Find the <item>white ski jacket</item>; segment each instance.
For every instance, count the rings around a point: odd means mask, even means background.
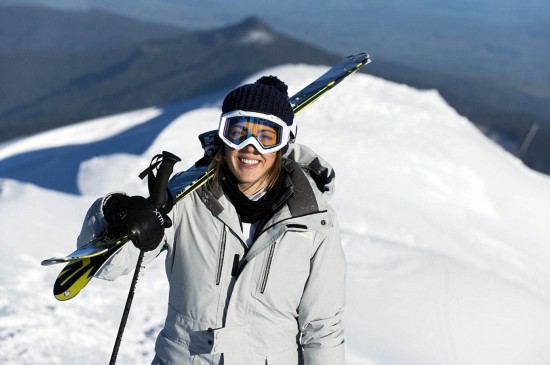
[[[164,328],[157,338],[155,364],[294,365],[344,365],[344,330],[342,318],[344,308],[346,263],[340,243],[338,223],[334,213],[324,200],[333,192],[334,176],[333,169],[304,146],[294,145],[285,166],[288,172],[287,187],[290,196],[283,207],[270,218],[250,249],[246,247],[236,210],[217,184],[202,187],[188,197],[177,203],[170,214],[174,225],[166,230],[165,243],[156,250],[146,254],[146,261],[151,261],[164,248],[167,252],[165,264],[170,287],[167,317]],[[96,276],[111,280],[133,270],[139,251],[128,243]],[[79,241],[85,242],[106,229],[99,200],[90,210]]]

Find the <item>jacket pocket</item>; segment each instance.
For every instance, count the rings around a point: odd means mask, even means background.
[[[305,231],[288,231],[281,237],[265,249],[264,253],[260,256],[261,264],[256,266],[255,270],[256,282],[252,295],[267,305],[281,305],[282,303],[292,306],[297,305],[302,294],[305,283],[309,275],[310,263],[314,235],[313,232]]]
[[[269,247],[269,249],[265,266],[261,277],[260,286],[260,295],[264,293],[266,288],[269,275],[276,245],[276,242]]]
[[[220,244],[217,267],[216,272],[216,276],[215,281],[217,286],[218,285],[220,284],[223,268],[224,259],[225,255],[226,244],[227,234],[227,227],[224,225]]]
[[[267,254],[260,278],[260,283],[258,291],[259,295],[265,293],[271,271],[275,253],[276,247],[282,245],[284,240],[288,239],[291,241],[296,241],[292,238],[287,238],[297,234],[303,235],[310,239],[313,237],[313,232],[309,231],[307,226],[302,224],[287,224],[286,226],[287,230],[267,248]],[[301,250],[307,250],[309,253],[309,243],[299,249]],[[286,254],[284,248],[280,248],[284,251],[281,255],[286,262]]]

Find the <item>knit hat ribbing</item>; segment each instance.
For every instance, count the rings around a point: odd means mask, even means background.
[[[288,88],[286,84],[274,76],[264,76],[256,81],[254,84],[247,84],[237,88],[229,93],[224,99],[222,109],[222,113],[226,113],[237,110],[257,112],[274,115],[281,119],[289,126],[293,124],[293,119],[294,115],[292,107],[288,99]]]

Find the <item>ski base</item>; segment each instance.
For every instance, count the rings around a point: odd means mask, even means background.
[[[108,251],[113,247],[127,242],[128,240],[127,235],[114,240],[108,239],[104,237],[99,237],[85,244],[70,254],[66,256],[58,257],[52,257],[52,258],[43,260],[41,263],[42,266],[46,266],[80,260],[85,258],[89,258],[93,257],[98,256]]]
[[[55,298],[60,301],[65,301],[73,298],[84,288],[97,272],[107,264],[109,260],[108,259],[122,249],[123,245],[114,246],[114,247],[99,256],[88,257],[70,262],[59,274],[54,284],[53,293]]]

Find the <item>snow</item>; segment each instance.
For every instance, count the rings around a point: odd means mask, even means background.
[[[331,202],[338,213],[348,265],[346,324],[347,364],[379,365],[550,364],[550,205],[550,178],[532,171],[481,134],[469,121],[459,115],[434,91],[421,91],[362,74],[354,75],[296,117],[299,123],[298,142],[309,146],[334,165],[337,175],[336,193]],[[94,279],[75,299],[58,303],[52,295],[53,281],[63,266],[40,267],[41,259],[72,252],[86,210],[97,197],[113,190],[146,195],[146,185],[136,177],[155,154],[165,149],[183,158],[175,170],[189,166],[202,155],[197,134],[217,127],[220,100],[214,97],[203,102],[187,102],[164,108],[152,108],[90,121],[0,145],[0,335],[0,364],[105,364],[110,357],[131,279],[127,276],[112,283]],[[121,364],[148,364],[153,357],[155,336],[161,329],[166,309],[167,286],[162,258],[149,265],[140,279],[117,362]],[[321,74],[327,68],[307,65],[287,65],[266,70],[260,74],[277,75],[289,83],[291,94]]]
[[[58,146],[88,143],[107,138],[115,135],[132,126],[141,124],[159,115],[161,111],[156,108],[149,108],[133,112],[96,119],[69,126],[63,128],[61,133],[57,129],[39,134],[20,140],[10,143],[5,143],[0,150],[0,159],[12,156],[20,153]]]
[[[267,45],[273,43],[274,39],[273,34],[266,30],[262,29],[255,29],[257,30],[252,30],[245,35],[246,36],[241,37],[240,42],[242,44],[252,44]]]

